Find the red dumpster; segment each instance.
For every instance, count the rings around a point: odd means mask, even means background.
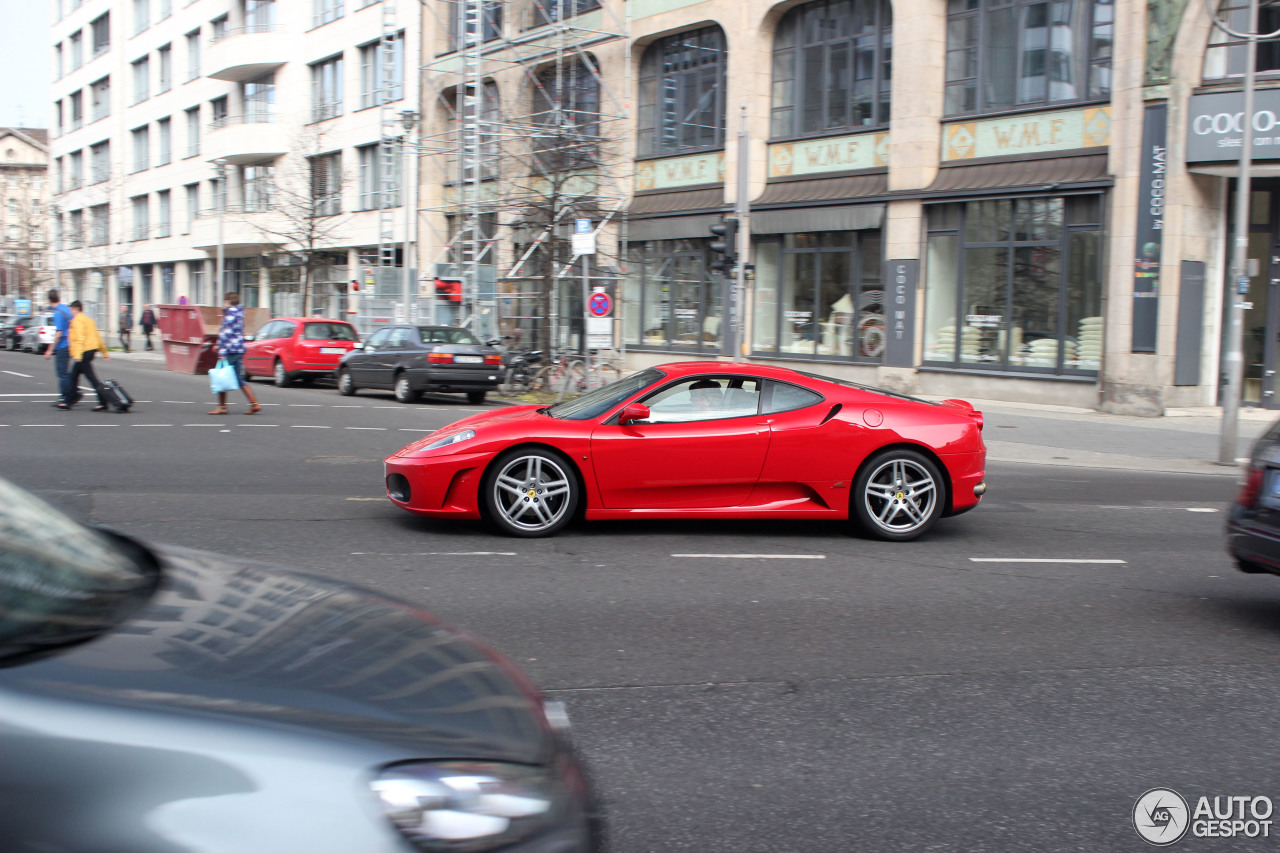
[[[217,339],[222,317],[222,309],[217,307],[189,305],[158,305],[159,321],[167,370],[192,374],[207,374],[217,361]],[[264,308],[247,308],[245,320],[246,334],[256,329],[269,320],[269,310]]]

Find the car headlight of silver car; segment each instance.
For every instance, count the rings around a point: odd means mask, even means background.
[[[423,851],[450,853],[476,853],[500,848],[540,831],[551,822],[557,809],[560,787],[549,773],[537,768],[502,763],[453,761],[404,763],[387,767],[371,784],[388,818],[409,841]]]
[[[437,449],[471,439],[475,436],[475,431],[471,429],[468,429],[440,438],[421,448],[420,451],[425,451]]]

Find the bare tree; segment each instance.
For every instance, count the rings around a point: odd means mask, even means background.
[[[49,252],[46,169],[22,168],[0,171],[0,220],[3,230],[0,236],[0,281],[3,285],[2,295],[20,298],[35,298],[49,284],[51,276],[48,270]]]

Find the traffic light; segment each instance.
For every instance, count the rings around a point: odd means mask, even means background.
[[[722,258],[712,262],[711,267],[727,274],[731,273],[737,262],[737,236],[738,220],[734,218],[724,218],[721,222],[709,226],[711,232],[716,238],[709,246],[712,252],[721,254]]]

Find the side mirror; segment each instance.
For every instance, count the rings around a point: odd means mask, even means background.
[[[358,341],[354,343],[353,348],[355,350],[360,350],[364,349],[365,345],[363,342]]]
[[[492,338],[485,341],[485,345],[491,347],[496,347],[501,345],[502,341],[497,338]]]
[[[647,420],[650,416],[650,409],[645,405],[636,403],[625,407],[619,417],[619,425],[625,425],[637,421],[642,421]]]
[[[251,335],[246,335],[243,339],[247,342],[251,342],[255,340],[257,336]]]

